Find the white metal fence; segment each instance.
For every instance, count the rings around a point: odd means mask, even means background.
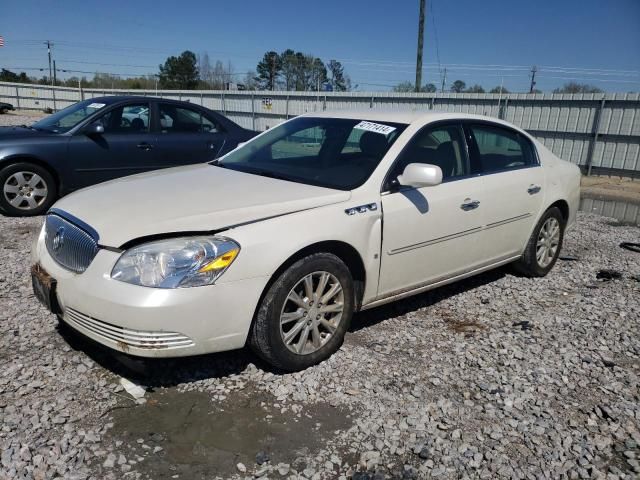
[[[636,176],[640,176],[640,93],[618,94],[444,94],[376,92],[305,92],[165,90],[139,90],[79,89],[8,83],[0,83],[0,101],[10,102],[20,109],[42,110],[46,108],[58,110],[80,100],[108,95],[133,95],[154,96],[188,101],[221,112],[243,127],[255,130],[264,130],[294,116],[310,112],[340,108],[430,110],[484,114],[504,119],[517,125],[534,135],[557,155],[590,171]]]

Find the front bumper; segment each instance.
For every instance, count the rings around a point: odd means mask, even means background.
[[[259,277],[201,287],[174,289],[158,289],[127,284],[110,278],[110,272],[119,257],[118,253],[101,249],[85,272],[77,274],[63,268],[50,257],[44,244],[44,236],[42,231],[33,248],[32,259],[34,263],[38,262],[57,282],[56,291],[63,321],[79,332],[108,347],[132,355],[146,357],[171,357],[195,355],[242,348],[245,344],[255,309],[268,277]]]

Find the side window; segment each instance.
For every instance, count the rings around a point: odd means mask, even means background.
[[[150,112],[148,104],[132,104],[114,108],[102,116],[99,120],[105,128],[105,133],[145,133],[149,131],[149,126]]]
[[[508,129],[486,125],[471,125],[470,130],[475,142],[477,149],[477,153],[480,167],[482,173],[489,173],[525,167],[534,164],[534,156],[530,142],[519,133]]]
[[[319,126],[298,131],[274,143],[271,147],[271,158],[274,160],[286,158],[318,157],[325,139],[325,132],[324,128]]]
[[[159,108],[161,131],[166,132],[195,133],[217,133],[219,129],[216,124],[200,113],[200,111],[176,106],[172,104],[160,104]]]
[[[410,141],[401,154],[394,168],[392,178],[395,178],[402,173],[407,165],[411,163],[422,163],[435,165],[441,168],[443,175],[443,180],[452,179],[469,175],[470,171],[463,131],[459,124],[449,124],[426,128],[418,132]]]

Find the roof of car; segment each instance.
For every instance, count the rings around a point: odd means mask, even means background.
[[[115,103],[123,101],[138,101],[161,100],[164,102],[189,103],[193,105],[201,106],[190,102],[164,98],[151,96],[117,95],[119,96],[112,96],[94,97],[86,100],[104,103],[109,105]]]
[[[340,109],[336,110],[328,110],[320,112],[308,113],[304,116],[316,117],[358,119],[396,123],[410,124],[415,122],[424,123],[440,120],[462,119],[481,120],[486,120],[507,125],[511,125],[494,117],[472,114],[456,112],[445,112],[434,110],[399,110],[377,109]]]

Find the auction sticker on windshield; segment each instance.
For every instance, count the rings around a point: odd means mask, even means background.
[[[91,108],[98,109],[102,108],[107,104],[101,103],[92,103],[88,105],[87,108]]]
[[[387,136],[397,128],[390,126],[367,121],[362,121],[353,127],[357,129],[369,131],[377,133]]]

